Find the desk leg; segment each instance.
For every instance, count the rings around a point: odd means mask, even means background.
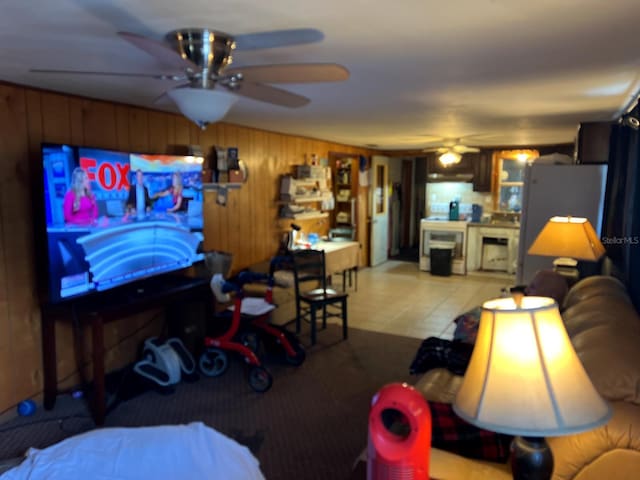
[[[57,370],[56,349],[55,326],[55,319],[49,314],[42,312],[41,317],[42,341],[43,364],[44,384],[44,409],[49,410],[54,408],[56,402],[57,390]]]
[[[93,314],[91,322],[92,328],[92,350],[93,372],[94,395],[93,402],[93,415],[95,423],[99,426],[103,425],[106,414],[106,400],[105,377],[104,354],[104,326],[102,316]]]

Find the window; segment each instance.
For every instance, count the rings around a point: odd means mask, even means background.
[[[507,212],[520,212],[522,205],[522,194],[524,183],[524,170],[528,162],[540,156],[536,150],[511,150],[496,152],[499,160],[499,169],[497,199],[496,210]]]

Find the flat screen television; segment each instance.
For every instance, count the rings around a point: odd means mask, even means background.
[[[48,265],[47,300],[53,303],[111,289],[135,281],[185,268],[202,259],[203,223],[202,158],[190,156],[140,154],[58,144],[42,144],[44,216],[46,227],[47,261]]]

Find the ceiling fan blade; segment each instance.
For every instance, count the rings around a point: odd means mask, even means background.
[[[182,70],[186,69],[190,69],[194,71],[199,71],[200,69],[196,64],[185,58],[165,44],[156,40],[129,32],[118,32],[118,35],[137,47],[145,51],[164,64],[171,67]]]
[[[131,72],[115,72],[93,71],[70,70],[50,69],[30,69],[29,71],[33,73],[43,73],[64,74],[87,75],[119,76],[122,77],[143,77],[164,80],[174,80],[172,81],[186,80],[186,76],[182,75],[160,74],[135,73]]]
[[[243,82],[237,87],[229,90],[233,93],[260,101],[274,104],[285,107],[294,108],[302,107],[311,101],[306,97],[299,95],[274,87],[257,83]]]
[[[428,153],[446,153],[449,149],[445,147],[440,147],[436,148],[426,148],[422,150],[423,152]]]
[[[262,32],[246,34],[241,34],[234,37],[236,45],[236,50],[249,50],[273,48],[278,47],[319,42],[324,39],[324,34],[317,29],[305,28],[303,29],[293,29]]]
[[[224,71],[225,75],[241,74],[244,80],[259,83],[301,83],[334,82],[347,80],[349,77],[349,71],[344,67],[340,65],[331,63],[311,63],[307,64],[262,65],[232,68]]]
[[[452,150],[457,153],[473,153],[481,151],[477,148],[473,147],[469,147],[465,145],[457,144],[452,147]]]

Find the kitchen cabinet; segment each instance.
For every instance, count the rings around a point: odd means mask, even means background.
[[[477,192],[483,192],[490,193],[492,188],[492,175],[493,171],[492,164],[492,155],[488,152],[482,151],[476,154],[472,154],[473,170],[473,190]]]

